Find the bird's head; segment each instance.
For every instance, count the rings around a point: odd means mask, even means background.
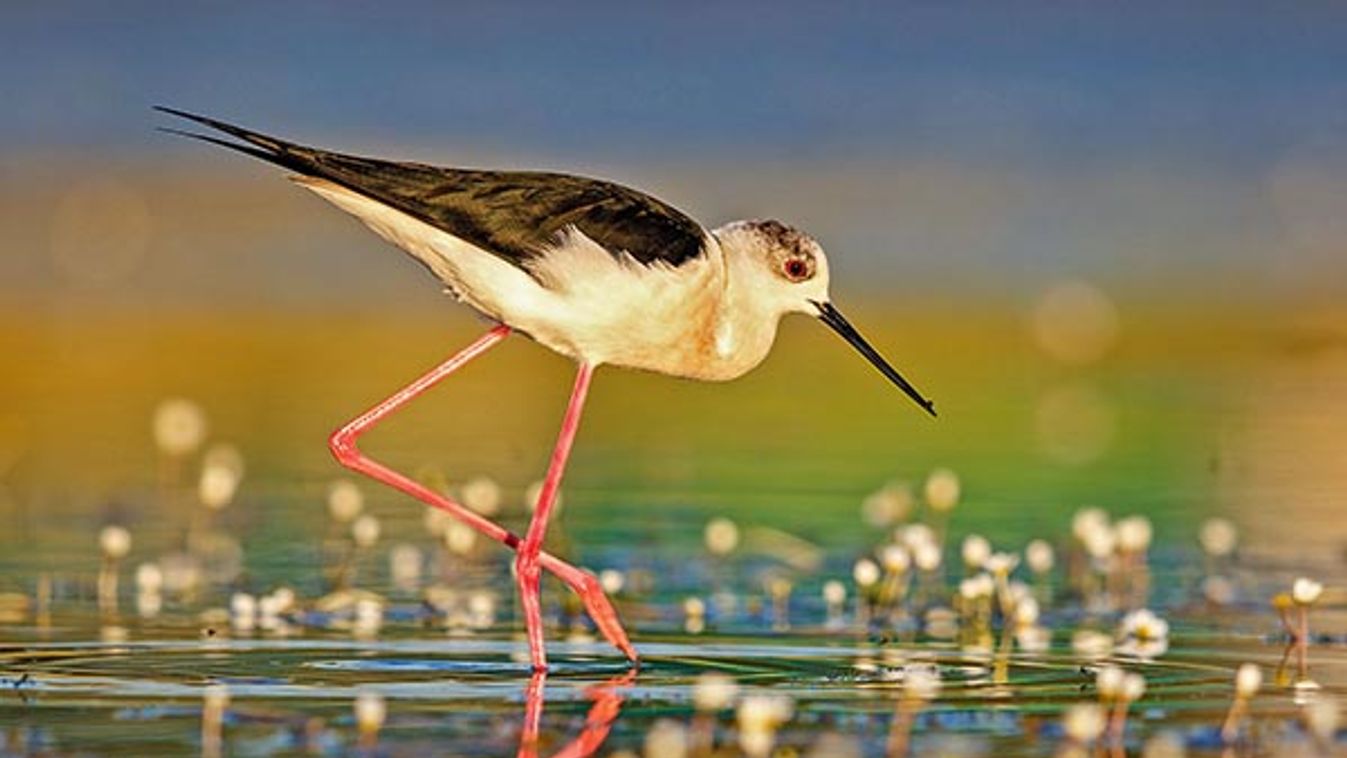
[[[715,230],[714,234],[744,285],[752,290],[754,298],[779,316],[791,313],[803,313],[818,318],[846,340],[884,375],[931,415],[935,415],[933,402],[923,396],[880,355],[842,315],[832,303],[829,293],[829,271],[827,257],[820,244],[807,233],[775,220],[749,220],[733,222]]]

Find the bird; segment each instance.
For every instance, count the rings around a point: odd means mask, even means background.
[[[829,261],[819,241],[802,230],[773,219],[737,220],[709,230],[683,212],[648,194],[610,181],[554,172],[455,168],[358,156],[306,146],[184,110],[156,105],[156,110],[214,130],[209,133],[162,126],[160,130],[225,147],[286,169],[294,182],[351,215],[424,266],[453,296],[495,324],[481,337],[331,434],[328,444],[338,463],[445,511],[512,550],[532,669],[548,670],[539,594],[541,571],[553,573],[578,594],[598,631],[636,667],[640,657],[595,576],[541,549],[595,370],[601,366],[636,369],[696,380],[727,381],[742,376],[766,359],[783,316],[800,313],[819,318],[932,417],[935,406],[880,355],[833,303],[829,291]],[[363,453],[356,444],[363,433],[515,332],[575,361],[577,370],[567,409],[528,528],[521,536]]]

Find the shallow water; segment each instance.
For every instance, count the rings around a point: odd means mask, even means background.
[[[379,754],[514,754],[531,704],[542,709],[538,754],[553,754],[576,740],[601,740],[601,756],[625,748],[639,753],[651,727],[662,718],[693,724],[692,694],[698,675],[713,671],[728,674],[746,691],[763,690],[793,698],[796,716],[778,732],[778,746],[883,755],[905,670],[912,666],[936,666],[944,683],[939,697],[915,722],[913,748],[962,755],[1052,755],[1061,740],[1059,715],[1070,704],[1093,699],[1095,662],[1071,652],[1069,631],[1083,624],[1110,631],[1116,613],[1084,618],[1079,606],[1065,601],[1049,606],[1043,621],[1056,631],[1050,650],[1031,654],[995,636],[990,648],[934,638],[901,624],[888,632],[864,631],[849,612],[829,626],[818,594],[801,589],[788,608],[788,630],[743,580],[755,573],[752,559],[715,567],[725,589],[710,600],[707,631],[688,633],[678,598],[696,589],[678,585],[678,571],[659,572],[674,584],[655,594],[618,593],[618,601],[645,661],[638,672],[582,630],[558,631],[561,594],[550,592],[552,671],[543,681],[530,676],[523,643],[512,632],[505,568],[491,581],[490,556],[466,582],[499,598],[505,617],[485,630],[469,631],[391,588],[371,583],[394,598],[378,635],[364,640],[341,628],[343,616],[311,610],[289,615],[283,628],[242,632],[223,618],[201,618],[206,602],[170,607],[151,619],[124,608],[115,618],[94,612],[75,596],[55,599],[49,617],[7,625],[0,655],[4,688],[0,720],[15,754],[97,752],[168,755],[199,751],[202,691],[207,684],[225,683],[232,699],[224,729],[229,753],[243,755],[338,754],[356,749],[352,702],[358,693],[373,690],[386,696],[390,715],[379,739]],[[1111,658],[1147,678],[1146,696],[1134,709],[1126,744],[1134,750],[1159,731],[1172,731],[1197,752],[1219,750],[1218,726],[1230,699],[1233,670],[1243,662],[1258,662],[1268,674],[1268,686],[1255,707],[1256,734],[1268,744],[1308,743],[1298,725],[1298,706],[1313,680],[1319,695],[1347,695],[1347,641],[1341,609],[1316,614],[1319,637],[1302,672],[1258,595],[1269,590],[1279,565],[1242,566],[1235,574],[1243,602],[1219,609],[1183,600],[1193,575],[1176,564],[1154,576],[1173,630],[1168,651],[1153,660]],[[735,745],[733,713],[715,715],[713,734],[722,747]],[[599,552],[601,566],[620,560]]]

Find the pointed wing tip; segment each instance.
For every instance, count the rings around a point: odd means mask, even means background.
[[[212,120],[204,116],[169,106],[158,104],[150,105],[151,110],[209,125]]]
[[[208,143],[233,150],[268,162],[286,165],[283,161],[282,157],[274,153],[249,145],[230,141],[210,135],[169,127],[155,127],[156,131]]]

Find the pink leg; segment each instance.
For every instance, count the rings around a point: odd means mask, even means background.
[[[494,328],[466,348],[333,433],[329,441],[330,450],[341,464],[352,470],[366,475],[449,513],[483,534],[516,550],[521,542],[518,536],[451,499],[364,455],[357,447],[359,437],[383,419],[504,339],[511,331],[509,327],[501,325]],[[537,564],[554,574],[580,595],[589,614],[604,637],[634,662],[639,660],[616,614],[594,576],[546,553],[538,553]]]
[[[535,671],[547,670],[540,600],[540,554],[547,526],[570,452],[576,435],[593,372],[593,366],[582,363],[579,368],[563,423],[529,527],[524,539],[517,549],[516,572],[525,619],[531,658]]]

